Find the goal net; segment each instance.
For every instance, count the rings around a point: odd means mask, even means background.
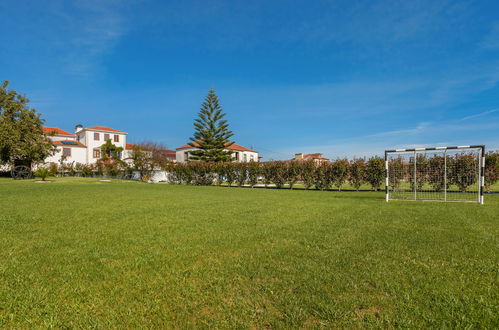
[[[446,147],[403,149],[389,150],[385,151],[386,181],[386,201],[393,200],[449,201],[477,202],[483,204],[484,164],[485,146],[459,146],[457,147]]]

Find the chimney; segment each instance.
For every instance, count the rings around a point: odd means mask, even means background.
[[[303,153],[296,153],[295,156],[295,160],[303,160]]]
[[[79,124],[75,126],[75,133],[76,133],[80,132],[83,128],[84,127],[80,124]]]

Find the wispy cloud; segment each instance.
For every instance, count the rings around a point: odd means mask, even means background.
[[[102,58],[111,51],[128,29],[127,19],[125,13],[126,6],[128,2],[122,1],[79,0],[72,3],[73,6],[55,7],[54,11],[61,20],[63,25],[61,28],[65,30],[64,43],[58,42],[62,55],[64,64],[64,68],[67,73],[82,76],[92,75],[102,62]]]
[[[486,111],[476,114],[464,117],[459,120],[462,121],[463,121],[480,117],[486,116],[493,113],[499,112],[499,109],[492,109],[494,110],[490,110]]]

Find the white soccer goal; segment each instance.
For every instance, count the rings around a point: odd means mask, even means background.
[[[393,200],[447,201],[477,202],[483,204],[483,195],[485,156],[485,147],[481,145],[468,146],[424,148],[385,150],[386,184],[386,201]]]

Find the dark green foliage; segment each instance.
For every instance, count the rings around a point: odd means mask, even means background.
[[[297,164],[299,164],[300,172],[300,177],[304,184],[306,189],[309,189],[314,185],[315,181],[315,173],[317,165],[312,161],[301,161]]]
[[[412,179],[413,176],[410,171],[411,167],[407,164],[405,164],[403,157],[399,157],[390,159],[388,167],[389,175],[389,187],[391,190],[395,189],[399,187],[403,179],[408,176]],[[375,169],[369,169],[368,175],[376,174],[370,172]],[[382,176],[385,176],[384,172]]]
[[[486,190],[489,192],[492,185],[499,181],[499,152],[489,152],[485,157],[485,171],[484,175],[485,185]]]
[[[247,163],[234,163],[232,166],[233,169],[235,174],[235,180],[238,186],[243,186],[246,182],[248,176],[247,169]]]
[[[298,161],[290,161],[286,162],[286,173],[285,175],[286,183],[288,183],[290,189],[293,189],[293,187],[300,178],[300,174],[301,170],[300,165]]]
[[[252,187],[254,187],[258,182],[258,178],[260,174],[260,163],[258,162],[250,162],[248,163],[247,164],[247,171],[248,175],[247,176],[248,184]]]
[[[433,155],[428,162],[428,167],[433,170],[427,172],[427,180],[430,185],[438,192],[443,191],[445,186],[444,176],[445,174],[445,156]],[[449,185],[447,183],[447,188]]]
[[[44,134],[42,128],[44,121],[39,113],[34,109],[28,107],[29,100],[24,96],[19,94],[13,90],[7,90],[8,82],[4,81],[0,86],[0,164],[22,164],[30,166],[33,163],[38,163],[43,161],[54,152],[55,148]]]
[[[350,164],[350,181],[353,187],[357,190],[359,190],[360,186],[365,183],[367,168],[367,164],[364,158],[355,158]]]
[[[261,163],[261,174],[263,178],[263,181],[266,187],[272,182],[273,178],[274,164],[276,162],[263,162],[265,163]]]
[[[190,160],[197,160],[211,162],[222,162],[231,161],[232,152],[224,149],[233,143],[229,140],[234,134],[229,130],[227,121],[223,119],[225,115],[219,103],[218,98],[213,89],[211,89],[208,94],[203,103],[197,119],[194,122],[195,132],[189,145],[201,149],[190,152]]]
[[[314,180],[316,189],[321,190],[325,190],[330,189],[331,185],[332,185],[334,180],[332,170],[332,164],[327,162],[324,162],[319,165],[316,166],[315,171],[315,178]]]
[[[477,170],[478,163],[475,155],[466,153],[460,153],[450,158],[448,163],[449,169],[448,174],[450,183],[456,185],[461,192],[465,192],[468,187],[476,183],[478,178],[478,168]]]
[[[372,157],[368,160],[367,167],[367,171],[366,180],[372,187],[375,191],[379,190],[382,184],[385,179],[385,164],[384,159],[376,156]]]
[[[333,161],[331,165],[331,173],[333,180],[333,184],[339,189],[337,190],[341,190],[341,186],[348,180],[349,174],[349,165],[350,165],[347,159],[338,159],[334,161]]]
[[[38,177],[42,179],[42,181],[45,181],[46,179],[50,174],[51,173],[50,170],[44,167],[39,167],[34,173],[35,177]]]
[[[287,180],[287,174],[288,167],[286,163],[281,161],[273,161],[275,162],[270,162],[270,167],[272,170],[271,177],[271,181],[275,184],[276,188],[280,189],[283,188]]]
[[[422,189],[425,183],[429,181],[428,174],[429,176],[429,161],[425,154],[417,154],[416,159],[416,166],[414,166],[414,157],[411,157],[410,165],[406,169],[411,185],[411,189],[414,190],[414,171],[416,174],[416,186],[418,190]]]

